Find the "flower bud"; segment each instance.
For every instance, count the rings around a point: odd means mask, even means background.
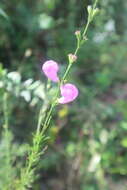
[[[76,61],[77,60],[77,56],[73,54],[68,54],[69,62],[70,63],[72,63]]]
[[[80,41],[81,37],[81,32],[82,31],[79,30],[75,31],[75,34],[78,41]]]
[[[93,17],[97,15],[99,13],[99,9],[97,8],[93,10],[93,16],[92,14]]]
[[[88,5],[87,10],[89,15],[91,15],[91,14],[93,10],[91,5]]]
[[[78,31],[75,31],[75,35],[78,36],[82,35],[81,34],[80,30],[76,30]]]

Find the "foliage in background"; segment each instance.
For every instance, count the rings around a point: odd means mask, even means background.
[[[90,190],[111,189],[126,189],[126,184],[124,180],[127,175],[127,170],[126,165],[127,155],[126,151],[127,145],[127,105],[126,101],[127,93],[127,65],[126,46],[127,40],[126,36],[127,32],[126,20],[127,8],[127,3],[123,0],[100,0],[101,13],[89,30],[89,37],[90,39],[84,47],[79,55],[80,59],[73,70],[70,79],[76,82],[80,87],[80,96],[78,101],[73,105],[58,108],[58,114],[54,113],[54,119],[50,132],[52,137],[49,143],[49,149],[39,165],[40,175],[36,181],[33,189],[41,189],[41,186],[50,189],[68,189],[74,185],[73,189]],[[2,103],[3,91],[9,87],[9,96],[10,124],[10,128],[13,138],[14,147],[22,143],[26,144],[30,140],[31,134],[34,130],[35,123],[30,119],[38,114],[34,110],[39,110],[40,104],[45,98],[43,84],[43,77],[39,73],[41,62],[52,57],[58,61],[59,59],[64,69],[66,60],[65,55],[70,53],[76,43],[72,34],[77,29],[76,27],[82,25],[83,21],[87,14],[82,7],[86,6],[92,2],[88,1],[69,0],[69,2],[57,0],[23,1],[12,0],[11,2],[1,0],[0,5],[1,9],[8,15],[9,19],[7,20],[2,16],[0,16],[0,61],[4,68],[8,68],[8,72],[3,69],[0,72],[0,102]],[[0,158],[2,163],[5,162],[4,157],[5,143],[1,140],[0,148],[2,153]],[[19,82],[12,79],[13,71],[20,74],[21,78]],[[2,107],[0,108],[1,139],[2,135],[3,116]],[[6,184],[2,175],[5,164],[1,164],[1,169],[0,174],[2,182]],[[19,154],[12,147],[12,153],[14,156],[13,162],[15,167],[15,153]],[[25,82],[30,87],[28,91],[25,86]],[[25,155],[25,147],[23,149],[21,156]],[[115,187],[113,181],[118,182]],[[6,73],[3,80],[3,72]],[[34,94],[36,88],[38,92]],[[31,87],[34,83],[35,87]]]

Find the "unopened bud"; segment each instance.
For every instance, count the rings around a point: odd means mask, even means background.
[[[88,5],[87,9],[89,16],[91,14],[93,10],[91,5]]]
[[[93,16],[92,14],[93,17],[97,15],[99,13],[99,9],[97,8],[93,10]]]
[[[78,31],[75,31],[75,35],[78,36],[80,36],[81,33],[80,30],[76,30]]]
[[[77,56],[73,54],[70,54],[68,55],[69,59],[69,63],[72,63],[76,61],[77,60]]]

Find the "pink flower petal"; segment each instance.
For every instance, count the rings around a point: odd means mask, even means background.
[[[79,93],[77,87],[75,85],[68,83],[64,85],[63,85],[60,87],[61,95],[63,97],[59,98],[58,102],[62,104],[65,104],[71,102],[76,99]]]
[[[48,60],[50,61],[46,61],[42,66],[42,70],[47,77],[49,79],[53,81],[54,82],[58,82],[59,80],[59,76],[58,78],[57,73],[59,69],[59,68],[58,64],[54,61],[52,60]]]

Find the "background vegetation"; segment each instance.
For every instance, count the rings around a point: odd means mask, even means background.
[[[32,189],[35,190],[105,190],[112,190],[116,189],[127,190],[127,108],[127,24],[126,20],[127,16],[127,2],[123,0],[99,0],[99,6],[101,9],[100,13],[96,18],[94,22],[89,29],[88,34],[89,39],[80,52],[78,61],[73,68],[69,79],[79,87],[80,94],[77,100],[72,104],[58,107],[56,111],[48,133],[51,137],[48,142],[48,148],[42,158],[38,166],[39,175],[34,176],[36,179]],[[87,13],[86,7],[93,2],[89,0],[24,0],[20,1],[14,0],[9,1],[5,0],[0,0],[0,106],[0,133],[1,137],[0,146],[0,189],[3,190],[8,183],[9,178],[15,178],[19,173],[19,168],[23,165],[27,157],[26,153],[37,123],[37,115],[42,102],[46,102],[45,87],[45,78],[41,72],[41,66],[44,61],[48,59],[52,59],[60,63],[64,70],[67,59],[67,54],[72,52],[76,42],[74,34],[76,30],[81,28],[86,21]],[[2,128],[9,124],[9,132],[4,133]],[[8,150],[13,160],[5,160]],[[13,170],[9,166],[9,162],[13,162]],[[9,116],[9,120],[4,121],[5,116]],[[11,147],[8,146],[8,141],[12,143]]]

